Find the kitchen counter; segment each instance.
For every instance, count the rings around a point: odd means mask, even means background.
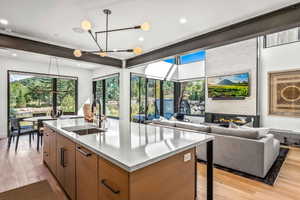
[[[68,138],[74,142],[81,145],[118,166],[128,172],[133,172],[140,169],[189,149],[197,147],[197,146],[211,141],[215,138],[209,135],[158,126],[140,124],[136,123],[124,124],[118,120],[113,119],[109,119],[107,125],[108,129],[104,132],[100,133],[85,135],[79,135],[73,132],[64,130],[63,128],[76,126],[89,127],[95,126],[92,124],[84,121],[84,119],[59,119],[55,121],[48,121],[44,122],[45,126]]]

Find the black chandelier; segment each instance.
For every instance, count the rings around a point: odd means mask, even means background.
[[[144,31],[148,31],[150,29],[150,25],[147,21],[141,25],[136,26],[132,27],[116,29],[109,30],[108,27],[108,18],[110,14],[111,16],[112,11],[108,9],[104,9],[103,11],[106,16],[106,30],[102,31],[97,31],[93,33],[92,30],[92,24],[90,21],[86,20],[82,21],[81,24],[81,28],[89,33],[93,40],[96,44],[97,45],[99,50],[93,51],[82,51],[78,49],[74,50],[73,54],[74,54],[75,57],[80,57],[85,53],[91,53],[101,55],[99,56],[104,57],[108,55],[108,53],[115,52],[132,52],[137,55],[141,54],[143,50],[139,47],[138,47],[131,49],[119,49],[109,50],[108,47],[108,33],[113,32],[128,30],[136,29],[140,29]],[[101,47],[98,41],[98,35],[101,34],[105,34],[105,40],[106,38],[105,44],[105,48]]]

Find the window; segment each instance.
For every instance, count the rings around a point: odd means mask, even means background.
[[[44,115],[50,115],[51,111],[61,109],[64,114],[77,114],[77,78],[73,77],[60,77],[54,76],[35,73],[9,71],[8,74],[8,87],[9,85],[8,94],[9,109],[8,118],[23,118]],[[25,128],[30,125],[25,122],[21,122],[21,128]]]
[[[151,120],[160,117],[158,116],[163,116],[169,118],[174,114],[174,82],[168,81],[164,81],[146,78],[135,74],[131,74],[131,116],[131,120],[135,122],[142,122],[142,123],[146,120]],[[162,114],[161,112],[161,106],[164,107]],[[160,99],[164,96],[164,100]],[[160,102],[164,102],[162,106]],[[167,92],[163,92],[164,89]],[[163,93],[163,96],[160,95]]]
[[[140,77],[136,76],[131,76],[131,120],[133,121],[137,121],[137,122],[141,120],[140,113]]]
[[[95,81],[95,99],[98,103],[99,101],[101,105],[101,113],[104,114],[105,114],[104,107],[104,102],[103,104],[104,98],[103,92],[104,88],[104,80],[98,80],[100,81]]]
[[[119,76],[114,76],[116,77],[109,78],[105,80],[105,85],[106,83],[105,90],[105,112],[107,116],[112,117],[118,117],[119,115]]]
[[[164,112],[163,116],[168,119],[169,119],[173,116],[174,112],[174,82],[168,81],[164,81],[163,84],[163,97],[164,99],[163,104]]]
[[[119,76],[117,75],[113,75],[106,78],[102,78],[98,80],[94,80],[93,83],[93,91],[95,100],[99,101],[101,105],[101,109],[102,113],[103,114],[109,117],[118,118],[119,116]]]
[[[147,119],[150,120],[155,119],[157,117],[156,112],[157,114],[156,103],[156,92],[155,94],[156,86],[156,80],[152,79],[148,79],[147,82]]]
[[[58,79],[57,80],[57,92],[58,90],[57,97],[57,105],[59,109],[63,111],[63,113],[76,113],[76,80],[68,79],[64,79],[60,78]]]
[[[156,118],[159,118],[161,112],[160,110],[161,104],[160,106],[161,102],[160,104],[161,100],[160,102],[161,96],[161,81],[159,80],[155,80],[155,100],[156,114]]]
[[[264,38],[264,47],[266,48],[281,45],[290,43],[299,41],[300,39],[300,34],[298,26],[297,28],[295,28],[279,32],[271,34],[266,35]]]
[[[204,115],[205,109],[205,81],[203,78],[202,80],[198,80],[194,81],[186,82],[181,83],[181,88],[180,101],[179,99],[180,105],[180,113],[182,113],[188,115]]]
[[[142,122],[146,120],[146,108],[147,110],[146,104],[147,106],[146,99],[146,83],[147,79],[146,78],[134,75],[131,75],[131,120],[137,122]]]

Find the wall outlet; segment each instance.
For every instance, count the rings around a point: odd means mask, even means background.
[[[188,154],[184,154],[184,162],[187,162],[191,160],[191,153],[186,153]]]

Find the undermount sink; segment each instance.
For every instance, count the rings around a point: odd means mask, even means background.
[[[102,129],[95,126],[82,127],[78,126],[73,126],[75,127],[66,127],[61,129],[71,132],[73,132],[79,135],[87,135],[89,134],[102,133],[106,131]]]
[[[91,128],[87,129],[77,130],[73,131],[73,132],[79,135],[85,135],[99,133],[106,132],[102,129],[98,128]]]

